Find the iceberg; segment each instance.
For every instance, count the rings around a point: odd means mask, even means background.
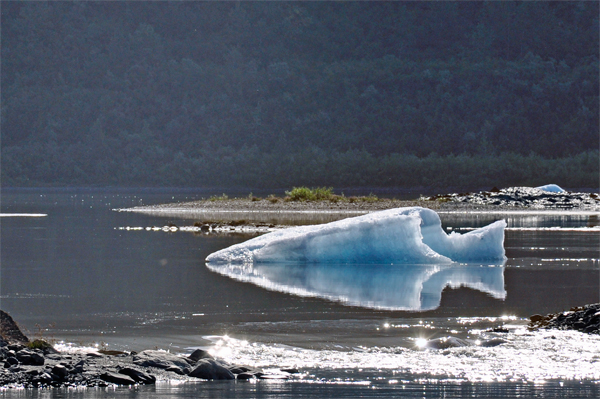
[[[559,193],[563,193],[566,191],[563,189],[555,184],[546,184],[548,185],[538,186],[540,187],[535,187],[536,189],[541,190],[546,192]]]
[[[453,232],[447,235],[442,228],[440,219],[437,213],[429,209],[417,207],[409,207],[381,211],[320,225],[302,226],[269,233],[210,254],[205,260],[209,263],[252,264],[273,263],[327,263],[360,264],[449,264],[456,262],[502,261],[506,259],[503,245],[506,222],[502,220],[464,234]]]

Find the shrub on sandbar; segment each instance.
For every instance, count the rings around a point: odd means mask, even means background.
[[[333,192],[333,188],[329,187],[319,187],[315,188],[299,187],[295,187],[290,191],[286,191],[285,193],[291,201],[307,201],[326,200],[330,200],[334,196]]]

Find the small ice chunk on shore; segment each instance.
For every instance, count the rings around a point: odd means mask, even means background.
[[[430,209],[414,207],[385,210],[322,225],[302,226],[274,232],[261,236],[216,252],[208,256],[206,261],[216,263],[264,263],[285,262],[332,263],[389,263],[412,264],[446,264],[457,262],[496,260],[505,260],[505,253],[503,245],[506,222],[502,220],[464,234],[453,232],[449,235],[442,230],[440,216]]]
[[[565,192],[565,190],[555,184],[549,184],[545,185],[537,187],[535,188],[537,189],[548,192],[559,193]]]

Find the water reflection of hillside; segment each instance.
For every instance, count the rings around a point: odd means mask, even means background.
[[[413,311],[433,310],[439,307],[442,293],[445,287],[457,288],[466,287],[484,292],[494,298],[504,300],[506,296],[504,285],[504,262],[496,265],[466,264],[436,265],[329,264],[262,264],[258,265],[206,264],[209,269],[240,281],[249,282],[270,290],[302,296],[318,297],[340,302],[348,305],[381,309]]]

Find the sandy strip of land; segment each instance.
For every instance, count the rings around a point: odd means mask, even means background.
[[[192,219],[198,222],[210,224],[216,221],[229,228],[243,224],[248,226],[259,223],[282,226],[286,225],[327,223],[332,221],[376,211],[404,207],[422,207],[431,209],[439,213],[482,213],[505,214],[509,213],[562,214],[572,213],[583,214],[598,214],[597,210],[575,208],[567,209],[540,207],[530,207],[518,202],[500,205],[493,205],[488,203],[460,202],[444,199],[417,199],[413,200],[379,199],[369,201],[359,197],[352,200],[347,199],[334,201],[327,200],[317,201],[287,201],[281,198],[254,199],[246,197],[242,198],[212,199],[178,203],[170,203],[124,209],[118,211],[138,212],[176,219]]]
[[[412,207],[417,206],[437,210],[480,210],[527,209],[515,207],[502,207],[487,205],[477,205],[465,203],[448,202],[425,200],[409,200],[379,199],[375,201],[357,201],[353,202],[345,201],[334,202],[330,201],[285,201],[281,199],[275,202],[266,199],[252,200],[245,198],[235,198],[233,199],[205,200],[188,202],[163,204],[130,208],[126,211],[212,211],[235,212],[337,212],[360,213],[403,207]]]

